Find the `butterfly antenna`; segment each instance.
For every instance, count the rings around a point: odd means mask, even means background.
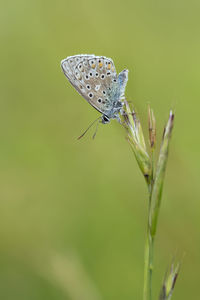
[[[96,135],[98,128],[100,122],[98,122],[96,126],[96,128],[92,138],[94,139]]]
[[[100,117],[97,118],[97,119],[92,122],[89,126],[83,133],[84,134],[82,134],[77,138],[78,140],[82,138],[87,132],[94,124],[95,123],[102,118]],[[97,130],[97,129],[96,127],[95,134],[93,135],[93,139],[95,137]],[[99,123],[98,121],[98,123],[97,126]]]

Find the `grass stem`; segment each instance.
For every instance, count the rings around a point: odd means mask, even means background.
[[[147,232],[145,246],[144,269],[144,281],[143,300],[152,300],[152,282],[153,266],[154,246],[154,242],[157,228],[157,224],[162,195],[162,191],[168,156],[169,145],[173,126],[174,116],[172,112],[170,113],[168,121],[164,131],[157,164],[155,164],[155,156],[154,152],[156,144],[156,120],[153,111],[149,105],[148,113],[149,135],[150,155],[148,154],[142,128],[138,116],[135,111],[131,111],[128,103],[126,100],[125,103],[124,123],[128,134],[127,137],[133,151],[139,167],[146,181],[148,188],[149,199],[148,204],[148,211]],[[172,272],[174,281],[176,273]],[[170,287],[170,293],[174,289]]]

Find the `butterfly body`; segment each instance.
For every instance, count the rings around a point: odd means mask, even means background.
[[[89,55],[74,55],[76,56],[71,56],[61,61],[61,66],[64,73],[70,82],[81,95],[96,109],[102,114],[102,124],[108,123],[112,119],[116,119],[120,121],[119,113],[121,112],[123,105],[124,94],[127,81],[128,81],[128,70],[123,71],[117,75],[115,67],[112,59],[101,56]]]

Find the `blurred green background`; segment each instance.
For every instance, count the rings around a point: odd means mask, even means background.
[[[121,1],[108,0],[62,1],[28,0],[8,1],[2,0],[0,6],[1,65],[0,70],[0,94],[1,98],[0,123],[0,300],[60,299],[79,300],[141,299],[143,286],[143,263],[147,208],[147,188],[125,137],[124,129],[115,121],[106,126],[100,126],[96,139],[92,140],[92,130],[80,142],[76,139],[99,114],[74,90],[61,71],[60,60],[70,55],[86,53],[112,57],[118,72],[126,68],[130,70],[126,96],[135,104],[147,136],[147,104],[151,103],[156,115],[158,131],[158,144],[170,109],[174,109],[176,114],[175,125],[171,146],[155,249],[154,284],[154,299],[158,299],[158,294],[165,271],[174,255],[181,257],[185,253],[180,275],[174,294],[175,300],[195,299],[199,298],[200,246],[199,157],[200,150],[199,127],[200,93],[200,2],[196,0],[142,1],[137,0]]]

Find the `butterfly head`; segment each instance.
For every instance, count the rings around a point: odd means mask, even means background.
[[[106,124],[110,122],[110,120],[107,116],[103,114],[101,118],[102,120],[102,124]]]

